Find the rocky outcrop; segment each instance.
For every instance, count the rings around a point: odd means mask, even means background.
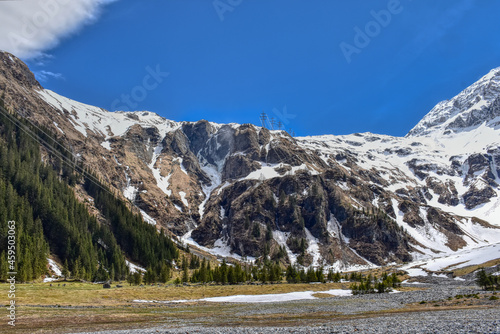
[[[443,182],[434,177],[427,177],[426,180],[427,187],[432,190],[435,194],[439,196],[438,201],[439,203],[444,204],[450,206],[456,206],[460,203],[458,193],[456,189],[455,184],[450,180]]]
[[[473,209],[483,204],[490,202],[490,199],[497,196],[496,192],[492,188],[488,186],[483,186],[485,187],[479,189],[473,184],[469,189],[463,196],[464,203],[467,209]]]

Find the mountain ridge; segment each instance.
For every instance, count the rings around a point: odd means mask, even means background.
[[[500,116],[499,106],[500,82],[500,67],[494,69],[451,99],[439,102],[429,113],[425,115],[422,119],[406,136],[420,136],[430,134],[431,128],[437,128],[441,130],[440,134],[444,134],[464,128],[478,125],[484,121],[495,121],[493,125],[498,127],[500,119],[494,119]],[[494,103],[493,113],[482,114],[480,110],[491,108]],[[445,126],[443,129],[439,125]]]
[[[331,267],[341,269],[409,261],[500,242],[499,222],[495,219],[500,214],[499,193],[500,140],[496,125],[491,123],[438,135],[411,130],[417,135],[397,137],[367,133],[337,136],[292,137],[285,132],[275,131],[249,124],[218,124],[205,121],[175,123],[150,112],[112,112],[79,103],[33,85],[27,74],[19,81],[14,74],[22,71],[23,65],[15,63],[10,73],[8,56],[1,53],[3,80],[0,75],[0,88],[9,104],[22,116],[52,129],[73,149],[75,156],[92,168],[140,211],[148,223],[167,229],[181,241],[222,256],[256,260],[263,256],[285,263]],[[496,105],[492,103],[479,110],[483,116],[496,115]]]

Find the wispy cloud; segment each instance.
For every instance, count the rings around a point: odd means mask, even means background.
[[[23,1],[0,1],[0,49],[10,52],[23,59],[30,59],[41,56],[45,51],[55,46],[64,38],[76,32],[85,25],[94,22],[99,17],[102,7],[117,0],[27,0]]]
[[[43,70],[41,71],[36,71],[34,72],[36,79],[42,82],[46,82],[51,78],[59,80],[65,80],[64,76],[60,73],[56,73],[48,71]]]

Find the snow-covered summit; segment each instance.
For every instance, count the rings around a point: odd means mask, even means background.
[[[475,129],[483,124],[494,129],[500,128],[500,67],[498,67],[464,90],[452,99],[443,101],[437,104],[407,135],[407,137],[436,136],[446,135]]]
[[[107,139],[110,137],[123,135],[132,126],[136,124],[147,127],[150,126],[156,127],[163,136],[168,132],[174,130],[180,126],[180,123],[165,119],[157,114],[149,111],[120,112],[110,112],[104,109],[75,101],[60,95],[47,89],[43,89],[37,92],[45,101],[62,112],[65,111],[69,113],[71,124],[87,138],[87,131],[91,131]]]
[[[83,136],[88,137],[87,131],[90,131],[97,135],[102,137],[107,141],[110,137],[123,136],[133,125],[139,125],[144,128],[155,127],[159,132],[161,139],[165,137],[166,133],[174,131],[180,128],[184,124],[197,122],[177,121],[170,120],[150,111],[118,111],[112,112],[102,108],[90,105],[73,100],[58,94],[48,89],[39,89],[37,92],[38,96],[53,107],[70,116],[70,121],[75,129],[79,131]],[[212,122],[208,122],[211,126],[214,132],[218,131],[224,126],[229,126],[234,129],[237,129],[243,125],[235,123],[223,124]],[[277,135],[282,135],[282,131],[270,131]],[[254,126],[255,130],[261,128]]]

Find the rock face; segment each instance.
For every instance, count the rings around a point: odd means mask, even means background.
[[[247,258],[258,258],[264,255],[282,262],[316,266],[327,265],[342,269],[357,266],[411,261],[416,258],[500,241],[499,184],[500,159],[499,102],[500,69],[493,71],[453,99],[439,104],[404,138],[370,134],[294,138],[282,131],[273,131],[250,124],[217,124],[206,121],[193,122],[172,122],[150,112],[112,112],[73,101],[42,88],[26,66],[12,55],[0,52],[0,94],[9,108],[37,124],[50,129],[73,150],[74,155],[83,165],[91,168],[140,212],[146,222],[167,230],[184,242],[203,247],[216,254]]]

